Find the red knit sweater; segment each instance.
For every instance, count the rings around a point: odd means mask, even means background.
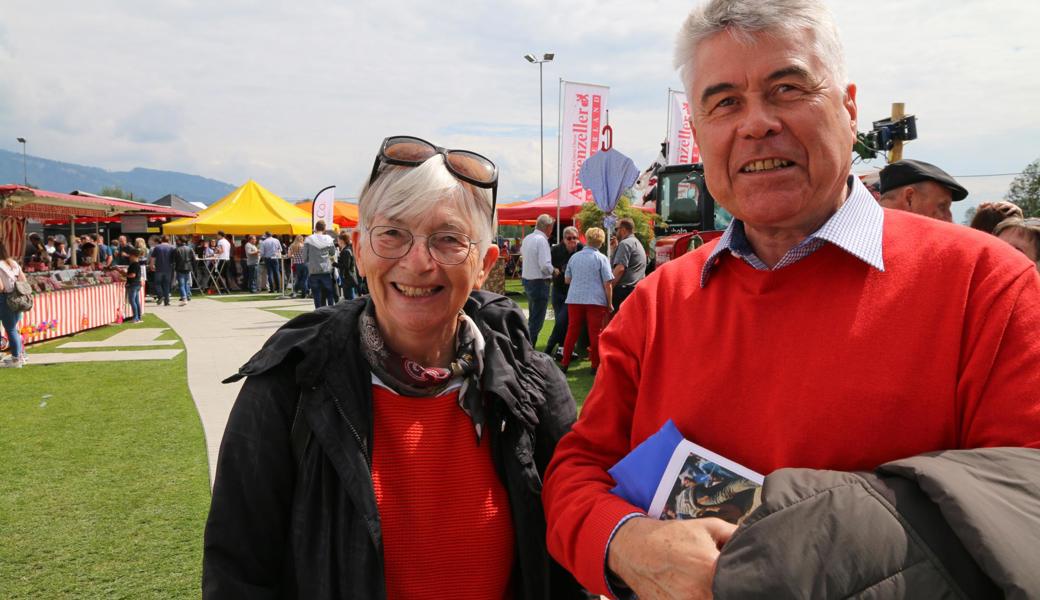
[[[879,271],[830,244],[793,265],[776,271],[758,271],[728,254],[722,256],[705,288],[699,288],[701,269],[715,243],[665,265],[640,285],[600,339],[601,367],[576,427],[558,444],[543,493],[549,525],[548,542],[551,554],[591,590],[605,593],[603,566],[608,537],[622,516],[638,510],[608,492],[614,484],[606,470],[671,418],[687,438],[764,474],[785,466],[846,470],[871,469],[886,461],[941,449],[1007,445],[1040,447],[1040,280],[1033,265],[998,240],[975,231],[899,212],[886,211],[883,240],[885,272]]]
[[[378,386],[373,386],[374,431],[373,436],[373,483],[382,526],[386,586],[388,600],[427,599],[437,597],[472,599],[510,598],[510,576],[513,564],[514,540],[508,496],[495,471],[487,439],[477,446],[473,424],[457,405],[457,393],[434,398],[406,398]]]

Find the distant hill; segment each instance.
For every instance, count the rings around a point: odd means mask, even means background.
[[[186,200],[202,202],[208,205],[218,200],[236,188],[231,184],[186,173],[139,168],[126,172],[114,172],[95,167],[60,162],[28,155],[25,160],[30,186],[48,190],[67,193],[77,189],[92,193],[99,193],[105,187],[118,187],[143,201],[153,201],[168,194],[175,194]],[[0,150],[0,184],[18,183],[23,183],[23,156],[19,153]]]

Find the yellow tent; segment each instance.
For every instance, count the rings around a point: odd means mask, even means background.
[[[179,219],[163,225],[163,232],[174,235],[196,234],[211,235],[220,231],[234,235],[259,234],[266,232],[278,235],[285,234],[312,234],[311,215],[279,197],[250,179],[243,185],[201,212],[194,218]]]

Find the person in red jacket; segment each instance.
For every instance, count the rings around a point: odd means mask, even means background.
[[[978,231],[879,206],[851,170],[851,151],[857,131],[856,85],[847,82],[838,32],[823,0],[713,0],[693,10],[679,36],[676,59],[691,105],[691,119],[711,194],[736,218],[721,238],[656,270],[636,288],[600,339],[601,365],[578,422],[558,445],[543,488],[549,552],[592,592],[623,595],[630,589],[641,598],[710,598],[716,560],[735,527],[718,519],[659,521],[609,491],[616,485],[607,471],[671,418],[685,438],[765,475],[783,467],[847,470],[871,469],[887,461],[945,449],[1009,446],[1040,447],[1040,278],[1032,264],[1009,246]]]

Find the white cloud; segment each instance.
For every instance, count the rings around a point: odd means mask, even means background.
[[[617,147],[643,166],[651,161],[664,134],[666,89],[680,87],[670,62],[675,31],[693,3],[667,0],[641,2],[524,0],[511,2],[458,1],[449,3],[308,0],[291,4],[270,1],[40,2],[9,0],[0,39],[0,69],[7,75],[0,96],[0,129],[32,138],[32,151],[49,158],[122,170],[136,166],[183,170],[239,184],[251,177],[286,197],[304,197],[333,182],[348,194],[360,187],[383,136],[410,133],[450,147],[469,147],[501,163],[501,198],[534,197],[539,191],[538,68],[521,59],[524,53],[556,52],[558,58],[544,67],[546,188],[554,188],[558,78],[611,85],[611,117]],[[832,2],[845,41],[850,75],[858,83],[862,128],[889,114],[889,103],[902,100],[919,119],[920,139],[907,147],[907,156],[935,162],[955,175],[1016,171],[1038,156],[1040,80],[1033,76],[1040,61],[1040,47],[1031,29],[1040,19],[1040,4],[1001,0],[988,3],[880,0],[869,3]],[[998,184],[978,185],[991,198]]]

